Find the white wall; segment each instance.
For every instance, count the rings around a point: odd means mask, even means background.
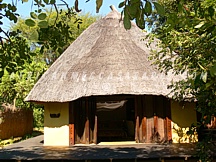
[[[69,103],[47,103],[43,105],[45,106],[44,118],[44,146],[69,146]],[[50,117],[50,113],[60,113],[60,117],[58,118],[52,118]]]

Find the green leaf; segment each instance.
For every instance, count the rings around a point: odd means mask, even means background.
[[[35,22],[34,20],[30,19],[26,19],[25,22],[26,25],[30,27],[34,27],[36,23]]]
[[[145,29],[145,23],[144,19],[136,19],[136,22],[137,26],[141,29]]]
[[[136,23],[139,28],[144,29],[145,27],[144,14],[143,16],[144,10],[145,9],[141,10],[138,10],[136,17]]]
[[[125,2],[121,2],[121,4],[120,2],[118,7],[121,8],[125,5]]]
[[[214,10],[213,6],[210,6],[208,9],[209,14],[211,18],[215,15],[214,14],[215,10]]]
[[[152,6],[150,2],[148,1],[146,1],[145,6],[145,12],[146,16],[147,16],[151,15],[152,11]]]
[[[40,20],[44,20],[47,16],[46,13],[40,13],[38,16],[39,21]]]
[[[207,72],[206,71],[201,73],[201,78],[205,84],[207,81]]]
[[[165,14],[165,10],[163,6],[156,2],[153,2],[154,5],[159,15],[164,16]]]
[[[50,4],[55,4],[56,2],[56,0],[50,0]]]
[[[131,18],[132,21],[136,16],[137,12],[138,11],[136,6],[129,6],[127,8],[130,16]]]
[[[199,24],[194,27],[195,28],[197,29],[202,27],[205,23],[204,21],[200,22]]]
[[[34,12],[30,12],[30,14],[31,18],[36,19],[37,18],[37,14]]]
[[[103,1],[104,0],[96,0],[96,13],[99,13],[99,10],[102,5]]]
[[[124,18],[123,17],[124,28],[127,30],[131,28],[131,23],[129,15],[127,11],[125,11]]]
[[[210,69],[210,74],[212,77],[216,76],[216,64],[214,64]]]
[[[45,2],[43,3],[49,4],[49,0],[42,0]]]
[[[206,83],[205,87],[208,88],[212,86],[214,84],[210,82],[211,83]]]
[[[133,4],[137,4],[140,5],[140,0],[131,0],[132,5]]]
[[[40,21],[38,24],[39,27],[42,28],[47,28],[48,26],[48,22],[44,20],[45,21]]]
[[[22,2],[28,2],[28,0],[22,0]]]
[[[35,29],[30,35],[30,40],[37,41],[39,36],[37,31]]]
[[[16,6],[13,5],[11,8],[12,12],[15,12],[17,10]]]

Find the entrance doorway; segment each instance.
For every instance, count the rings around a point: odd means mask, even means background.
[[[98,121],[98,133],[97,131],[98,138],[98,142],[102,142],[129,141],[135,141],[135,104],[134,97],[129,97],[131,98],[121,96],[115,97],[115,98],[111,96],[106,98],[100,97],[97,100],[97,108],[96,113]]]
[[[113,95],[111,96],[95,96],[83,98],[77,100],[70,103],[69,116],[69,121],[70,145],[79,144],[89,144],[93,143],[96,144],[100,142],[131,141],[136,141],[136,143],[159,143],[170,142],[172,141],[171,126],[171,117],[170,100],[162,96],[144,95],[137,96],[135,95]]]

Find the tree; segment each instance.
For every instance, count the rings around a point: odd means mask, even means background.
[[[46,15],[50,15],[48,16],[44,16],[44,20],[42,21],[46,21],[49,23],[48,24],[45,29],[38,26],[41,21],[41,18],[39,19],[40,16],[35,14],[36,15],[32,16],[35,24],[34,26],[27,26],[29,25],[28,21],[32,20],[30,18],[24,19],[19,19],[16,25],[12,26],[11,30],[14,31],[19,30],[21,35],[31,42],[31,47],[34,48],[39,48],[41,53],[43,53],[44,57],[46,60],[47,64],[52,64],[63,52],[89,25],[96,21],[99,17],[100,16],[93,16],[88,13],[84,14],[74,14],[73,17],[67,17],[66,15],[66,11],[62,10],[58,15],[58,20],[56,20],[57,13],[53,11],[46,11]]]
[[[200,128],[205,128],[211,121],[212,116],[216,116],[216,68],[216,24],[215,26],[216,18],[215,12],[216,10],[216,5],[214,0],[180,0],[178,1],[170,0],[164,2],[166,13],[165,19],[160,19],[158,17],[152,21],[159,22],[160,25],[154,28],[154,36],[158,37],[161,41],[161,48],[162,50],[154,54],[152,58],[162,71],[166,72],[171,71],[176,74],[188,73],[188,77],[186,80],[182,80],[172,85],[173,90],[172,91],[175,95],[175,99],[182,100],[190,96],[190,99],[196,99],[197,103],[196,110],[202,115],[201,120],[196,126],[196,131]],[[209,161],[211,154],[209,151],[212,147],[212,141],[211,136],[206,136],[203,142],[199,143],[200,149],[199,156],[202,161]]]

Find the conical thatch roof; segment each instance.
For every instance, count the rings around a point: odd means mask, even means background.
[[[93,24],[80,35],[44,74],[37,83],[26,98],[26,101],[55,102],[62,102],[71,101],[84,96],[122,94],[138,94],[166,95],[171,91],[166,87],[170,84],[172,79],[176,80],[177,78],[171,75],[166,76],[161,74],[155,67],[153,67],[148,59],[151,50],[145,45],[148,41],[142,40],[146,34],[141,31],[135,24],[132,24],[132,28],[126,31],[124,28],[123,23],[119,21],[121,14],[114,10],[100,20]]]

